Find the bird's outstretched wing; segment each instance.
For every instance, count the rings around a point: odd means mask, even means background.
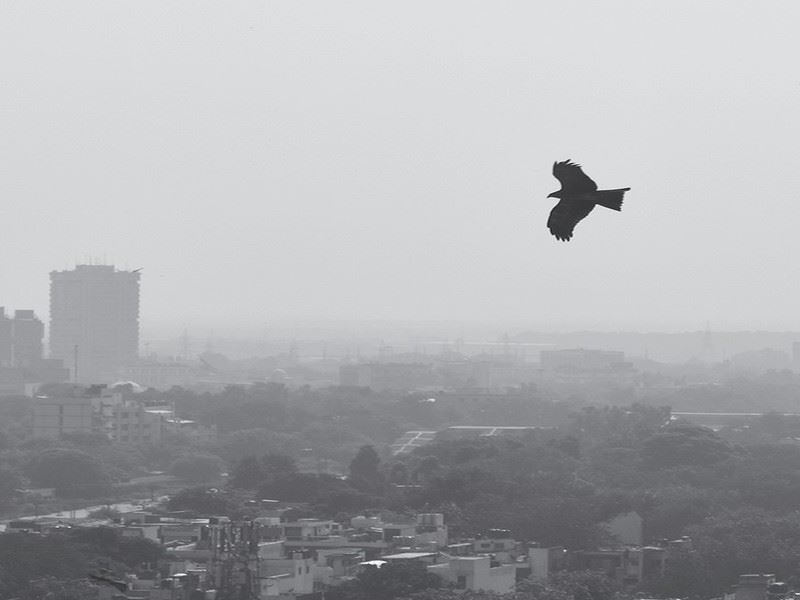
[[[583,172],[580,165],[572,162],[569,159],[561,162],[555,162],[553,166],[553,176],[558,179],[562,186],[562,190],[566,195],[597,191],[597,184]]]
[[[549,230],[558,240],[567,241],[571,239],[575,225],[589,214],[594,209],[594,203],[590,202],[581,202],[566,200],[562,199],[551,211],[547,224]]]

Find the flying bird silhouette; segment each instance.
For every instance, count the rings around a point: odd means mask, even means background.
[[[580,165],[568,160],[560,162],[555,162],[553,166],[553,174],[561,184],[561,189],[546,196],[560,199],[559,203],[551,210],[547,224],[549,230],[558,240],[569,241],[573,234],[574,227],[594,209],[596,204],[617,211],[621,211],[624,193],[631,188],[625,188],[609,190],[598,190],[595,182],[584,173]]]

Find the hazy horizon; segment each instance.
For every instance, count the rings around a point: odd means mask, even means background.
[[[3,130],[1,193],[7,226],[0,240],[0,306],[34,309],[46,321],[49,273],[93,260],[142,270],[141,321],[146,334],[167,324],[199,330],[298,321],[502,322],[559,330],[697,331],[709,324],[715,330],[800,330],[797,288],[785,264],[800,253],[797,225],[800,83],[795,62],[798,3],[703,2],[422,3],[106,2],[6,3],[0,7]],[[557,242],[544,227],[558,184],[549,171],[554,160],[579,161],[602,188],[631,186],[621,214],[599,209],[577,227],[571,243]]]

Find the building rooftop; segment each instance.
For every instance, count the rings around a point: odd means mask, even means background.
[[[388,560],[411,560],[423,558],[434,557],[438,554],[434,552],[403,552],[396,554],[388,555],[384,555],[381,559]]]

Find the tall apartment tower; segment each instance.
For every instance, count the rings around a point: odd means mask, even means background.
[[[43,347],[44,325],[35,315],[33,310],[16,310],[13,319],[6,315],[4,307],[0,307],[0,367],[32,367],[41,361],[43,356]]]
[[[72,271],[54,271],[50,273],[50,354],[52,358],[62,359],[65,366],[71,369],[73,380],[80,382],[101,383],[116,379],[121,368],[135,363],[138,357],[139,333],[139,273],[135,271],[117,271],[113,265],[78,265]]]
[[[35,314],[33,310],[16,310],[12,321],[13,331],[13,364],[17,367],[32,367],[42,360],[43,354],[43,348],[44,326],[42,322]]]

